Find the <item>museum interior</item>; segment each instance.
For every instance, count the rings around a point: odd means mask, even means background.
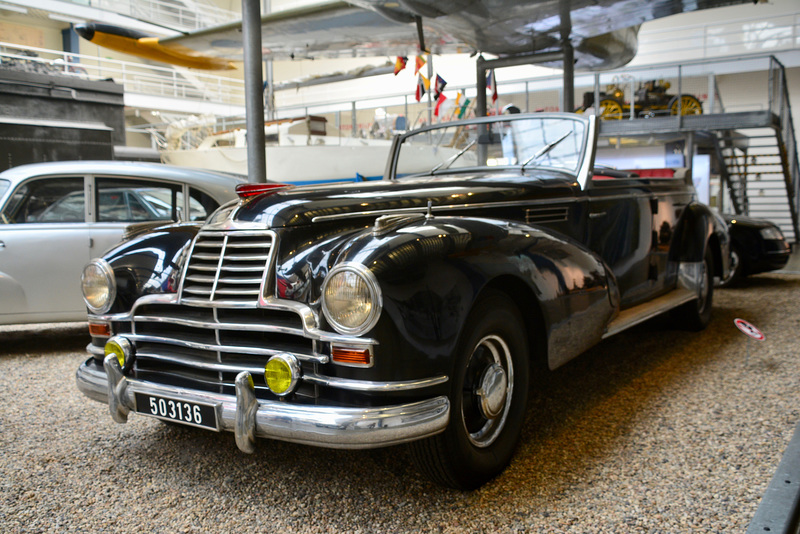
[[[624,1],[510,0],[0,0],[0,433],[3,437],[1,526],[5,532],[221,532],[248,528],[260,532],[800,532],[800,344],[800,173],[794,111],[800,109],[800,2],[793,0]],[[545,132],[539,147],[518,149],[535,123]],[[519,347],[545,355],[522,365],[511,354]],[[250,282],[255,301],[237,300]]]

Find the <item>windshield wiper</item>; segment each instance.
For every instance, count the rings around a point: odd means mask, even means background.
[[[574,132],[570,130],[556,140],[550,143],[538,151],[524,162],[521,166],[521,170],[524,171],[526,166],[536,160],[550,152],[556,146]]]
[[[446,169],[468,150],[477,142],[477,139],[474,139],[462,149],[457,153],[452,156],[445,161],[440,163],[434,167],[429,171],[429,174],[433,174],[435,171],[439,170],[444,167]]]

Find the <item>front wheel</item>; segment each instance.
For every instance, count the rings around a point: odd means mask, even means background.
[[[513,301],[503,293],[489,290],[478,299],[465,324],[454,359],[450,398],[451,407],[449,424],[443,433],[411,444],[411,452],[419,469],[435,482],[445,486],[465,490],[477,488],[500,473],[509,462],[518,442],[526,410],[529,382],[529,357],[525,326],[521,316]]]

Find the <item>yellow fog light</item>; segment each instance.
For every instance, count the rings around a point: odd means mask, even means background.
[[[300,368],[295,357],[289,354],[277,354],[270,358],[265,367],[265,378],[267,385],[272,392],[279,396],[284,396],[289,394],[294,390],[300,375]]]
[[[130,362],[133,356],[133,348],[130,342],[126,338],[118,336],[114,336],[105,344],[104,351],[105,356],[114,355],[122,368],[125,368],[126,363]]]

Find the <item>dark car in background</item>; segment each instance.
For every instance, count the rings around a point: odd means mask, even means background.
[[[745,277],[755,274],[782,269],[787,263],[791,254],[791,246],[778,226],[767,220],[740,215],[722,214],[728,226],[731,245],[731,260],[730,275],[719,283],[721,287],[730,287],[742,281]]]
[[[396,137],[382,181],[293,187],[253,183],[239,187],[240,201],[223,207],[202,224],[164,227],[120,245],[85,267],[83,285],[93,334],[89,357],[76,372],[77,387],[88,397],[108,404],[112,419],[123,424],[131,412],[216,431],[234,432],[238,448],[251,453],[261,437],[336,448],[374,448],[408,442],[419,469],[437,483],[462,489],[478,487],[507,466],[521,434],[531,383],[604,339],[666,311],[684,328],[702,329],[710,322],[714,276],[726,276],[729,255],[726,226],[697,196],[688,173],[656,178],[593,169],[597,154],[597,122],[594,116],[540,113],[487,117],[432,126]]]

